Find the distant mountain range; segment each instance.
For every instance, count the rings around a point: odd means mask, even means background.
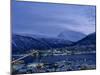
[[[74,42],[78,42],[76,41],[80,40],[86,36],[86,35],[80,32],[69,30],[67,30],[62,32],[57,36],[60,38],[65,40],[69,40]]]
[[[12,37],[12,48],[14,53],[19,52],[21,52],[33,49],[42,50],[44,50],[54,48],[59,48],[68,46],[72,44],[73,42],[70,41],[57,38],[46,37],[42,37],[34,35],[19,35],[13,34]]]
[[[83,35],[79,38],[81,38],[83,39],[80,39],[79,41],[75,42],[73,42],[68,39],[69,40],[65,39],[62,39],[58,37],[48,37],[44,36],[46,37],[34,35],[25,35],[13,34],[12,37],[12,52],[15,53],[23,53],[25,51],[34,49],[37,50],[45,50],[55,48],[62,48],[67,47],[73,45],[75,45],[77,48],[77,44],[78,46],[85,45],[83,46],[88,45],[95,45],[96,43],[96,33],[93,33],[85,37],[84,38],[81,37],[86,35]],[[77,34],[74,34],[76,35],[72,34],[74,35],[73,38],[72,37],[73,40],[76,41],[76,38],[76,37],[75,38],[75,39],[73,39],[75,35],[76,36],[78,34],[79,33],[76,32],[74,33],[77,33]],[[79,36],[82,34],[80,32],[80,35]],[[78,37],[77,41],[78,40],[79,39]]]

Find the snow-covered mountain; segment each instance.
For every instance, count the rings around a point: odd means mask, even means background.
[[[49,37],[48,38],[46,37],[45,37],[41,36],[43,37],[32,35],[33,36],[29,35],[30,36],[26,35],[22,35],[14,34],[12,36],[12,47],[13,53],[20,52],[21,54],[24,50],[25,51],[33,49],[40,50],[44,50],[52,48],[58,48],[65,47],[73,43],[73,42],[70,41],[57,38],[53,38]]]
[[[75,42],[79,40],[80,40],[86,36],[86,35],[80,32],[78,32],[70,30],[67,30],[62,32],[57,36],[60,38],[65,40],[69,40]]]

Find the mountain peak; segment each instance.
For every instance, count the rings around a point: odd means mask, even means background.
[[[85,37],[86,35],[80,32],[69,30],[67,30],[62,32],[57,36],[60,38],[65,40],[69,40],[75,42]]]

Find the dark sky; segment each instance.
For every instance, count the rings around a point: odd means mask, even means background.
[[[83,33],[85,34],[89,34],[95,31],[95,6],[90,6],[78,5],[62,4],[56,4],[46,3],[30,2],[13,2],[12,7],[12,27],[13,33],[24,33],[35,34],[33,33],[38,34],[43,34],[52,36],[56,36],[57,35],[61,32],[68,30],[78,31]]]

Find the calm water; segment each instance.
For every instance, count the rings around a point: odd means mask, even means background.
[[[84,63],[91,64],[96,64],[96,54],[94,53],[87,53],[89,54],[84,54],[70,55],[65,55],[51,56],[46,56],[38,57],[34,57],[30,56],[23,59],[24,60],[26,64],[36,62],[49,63],[53,63],[61,61],[65,60],[63,61],[69,61],[80,64]],[[16,59],[20,57],[21,56],[12,56]]]

